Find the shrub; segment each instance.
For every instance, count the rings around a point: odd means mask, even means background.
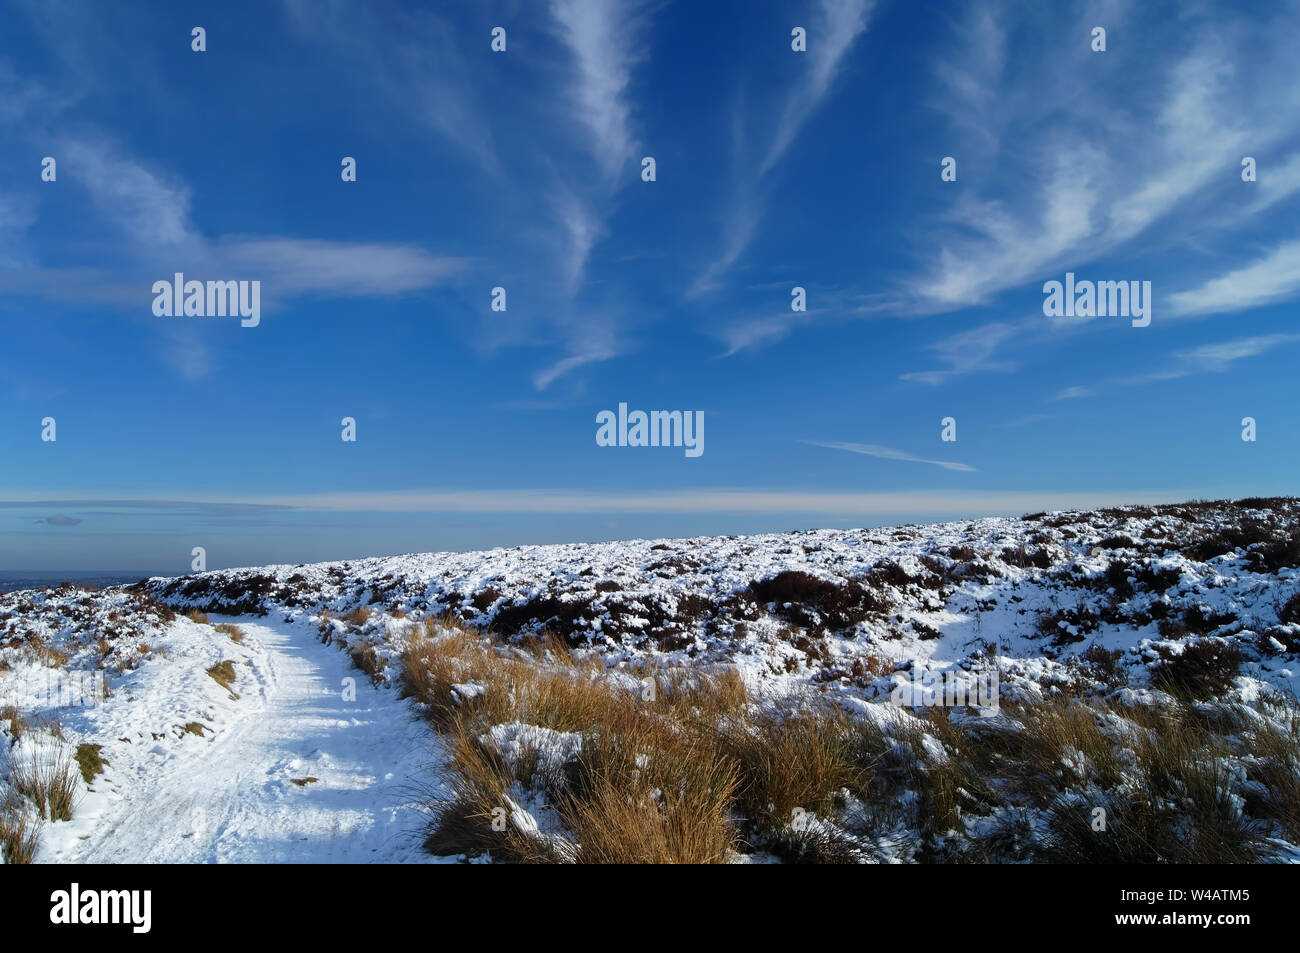
[[[1229,612],[1219,613],[1208,611],[1203,606],[1192,606],[1185,610],[1183,617],[1183,623],[1187,631],[1200,635],[1204,635],[1237,621],[1236,616]]]
[[[750,594],[759,605],[772,604],[775,615],[794,625],[807,628],[826,627],[835,630],[846,629],[876,614],[887,612],[891,605],[887,598],[853,580],[839,582],[822,579],[801,571],[787,570],[767,579],[753,582],[748,587]]]
[[[1174,568],[1165,568],[1157,569],[1148,564],[1134,570],[1134,575],[1138,582],[1148,590],[1162,594],[1181,580],[1181,572]]]
[[[1296,593],[1290,597],[1279,612],[1278,620],[1282,624],[1300,624],[1300,593]]]
[[[1138,547],[1137,542],[1130,537],[1122,534],[1117,534],[1100,540],[1094,545],[1098,548],[1103,549],[1133,549]]]
[[[1116,686],[1124,681],[1124,674],[1119,662],[1124,654],[1120,650],[1108,651],[1100,645],[1095,644],[1090,646],[1081,654],[1080,658],[1091,666],[1102,681],[1111,686]]]
[[[1206,699],[1219,696],[1234,686],[1244,656],[1238,648],[1220,639],[1204,638],[1185,643],[1180,654],[1164,648],[1159,649],[1162,658],[1151,666],[1151,684],[1176,696],[1194,699]]]
[[[588,622],[596,617],[591,607],[594,600],[590,598],[566,600],[550,596],[539,596],[523,603],[500,607],[492,618],[492,627],[506,635],[513,635],[529,629],[536,630],[550,628],[566,637],[572,637],[581,627],[579,622]]]
[[[1058,647],[1085,641],[1086,636],[1100,627],[1101,620],[1096,613],[1085,606],[1079,606],[1074,608],[1057,610],[1041,613],[1036,622],[1037,633],[1045,637],[1052,637],[1054,647]],[[1068,631],[1073,626],[1074,632]]]

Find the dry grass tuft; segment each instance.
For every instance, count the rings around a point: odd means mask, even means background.
[[[365,607],[360,607],[339,617],[344,622],[352,626],[361,627],[370,619],[372,613],[370,609]]]
[[[652,664],[613,667],[551,635],[501,642],[439,621],[425,623],[401,654],[400,683],[450,741],[450,787],[431,799],[434,816],[425,846],[440,854],[482,854],[510,862],[677,863],[727,862],[737,849],[762,848],[794,861],[860,862],[876,855],[934,861],[1251,862],[1271,858],[1270,829],[1296,837],[1300,820],[1300,714],[1264,717],[1241,704],[1182,705],[1176,710],[1127,707],[1097,699],[1005,704],[999,717],[987,720],[942,707],[918,716],[902,709],[879,721],[863,718],[813,696],[787,701],[780,711],[753,705],[737,671]],[[546,751],[521,748],[518,733],[492,733],[492,727],[517,723],[566,734]],[[1097,830],[1095,808],[1104,812],[1104,830]],[[507,752],[493,738],[513,738]],[[544,731],[537,744],[553,745]]]
[[[843,788],[858,796],[866,795],[873,777],[873,767],[886,746],[883,734],[833,708],[822,705],[785,716],[761,715],[749,722],[736,724],[723,733],[724,748],[739,767],[737,798],[739,811],[759,829],[775,832],[788,831],[797,811],[821,815],[831,813],[833,796]]]
[[[14,706],[10,705],[0,709],[0,720],[8,722],[9,734],[12,743],[18,741],[28,729],[28,722],[21,712]]]
[[[206,669],[207,674],[233,695],[232,687],[236,679],[234,664],[232,660],[224,660]]]
[[[10,782],[14,790],[25,797],[35,805],[42,819],[53,821],[70,821],[79,791],[76,781],[77,772],[70,760],[62,754],[53,759],[43,758],[34,753],[27,761],[10,763]]]
[[[242,643],[245,637],[244,633],[237,625],[226,623],[221,623],[214,626],[217,631],[227,635],[234,642],[238,644]]]
[[[11,792],[0,806],[0,854],[5,864],[33,864],[39,844],[39,825],[32,820],[26,801]]]
[[[104,768],[108,763],[101,755],[103,745],[95,744],[83,744],[78,745],[75,755],[75,759],[80,769],[83,779],[87,785],[92,783],[95,776],[102,773]]]

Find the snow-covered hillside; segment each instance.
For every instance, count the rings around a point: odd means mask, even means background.
[[[1118,652],[1122,678],[1137,689],[1192,637],[1212,636],[1242,653],[1241,673],[1280,690],[1295,692],[1300,638],[1300,601],[1286,605],[1300,589],[1300,501],[1250,500],[1228,504],[1190,504],[849,531],[825,530],[754,536],[521,547],[483,552],[411,555],[311,565],[223,571],[142,583],[135,589],[171,605],[225,613],[270,613],[290,619],[371,608],[381,613],[346,640],[383,654],[394,650],[383,613],[395,611],[418,617],[444,613],[507,638],[546,628],[616,659],[653,654],[737,664],[754,683],[818,683],[873,697],[889,684],[861,665],[985,665],[996,651],[1004,682],[1065,683],[1096,674],[1081,660],[1095,647]]]
[[[1016,711],[1057,698],[1093,698],[1113,711],[1202,710],[1262,721],[1295,740],[1294,698],[1300,674],[1300,501],[1266,499],[1050,514],[868,530],[825,530],[754,536],[546,546],[218,571],[92,592],[69,586],[0,594],[0,800],[5,806],[0,845],[40,828],[39,861],[431,860],[421,849],[429,807],[456,785],[458,764],[444,743],[447,722],[421,720],[440,700],[411,686],[410,665],[430,636],[451,629],[483,630],[500,658],[531,658],[543,631],[564,639],[581,665],[638,675],[658,670],[740,673],[748,712],[791,712],[828,702],[851,717],[885,725],[882,752],[914,731],[918,763],[942,764],[968,743],[892,704],[932,677],[954,673],[994,680],[1002,706]],[[879,751],[871,762],[873,779],[820,809],[856,859],[968,859],[950,843],[954,823],[967,839],[1015,820],[1047,830],[1073,794],[1066,781],[1057,802],[1040,804],[995,782],[930,833],[917,812],[854,824],[850,817],[887,780],[894,795],[925,789],[913,774],[884,771]],[[523,776],[506,800],[512,825],[566,846],[551,853],[572,859],[577,837],[558,819],[546,835],[544,791]],[[1252,775],[1252,750],[1229,751],[1232,734],[1223,729],[1224,799],[1246,806],[1272,803],[1280,775]],[[475,744],[516,745],[521,730],[562,762],[579,757],[586,736],[537,724],[480,722]],[[51,777],[71,772],[72,819],[40,823],[31,813],[33,776]],[[734,858],[782,855],[780,831],[748,818],[724,852]],[[1285,820],[1261,807],[1244,822],[1279,857],[1295,857]],[[68,704],[68,685],[97,691],[97,672],[108,696],[90,705]],[[448,690],[461,705],[492,689],[467,677]],[[994,731],[1010,716],[985,710],[974,733]],[[1277,763],[1300,778],[1294,751]],[[1088,803],[1114,803],[1109,787]]]

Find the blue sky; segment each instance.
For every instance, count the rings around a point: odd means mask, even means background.
[[[1300,5],[1128,4],[822,2],[376,2],[83,3],[6,1],[0,48],[0,409],[0,569],[187,572],[195,545],[214,567],[530,543],[896,523],[1130,501],[1296,493],[1300,423],[1293,372],[1300,349],[1300,75],[1293,66]],[[1083,278],[1152,282],[1152,324],[1044,317],[1044,281]],[[260,281],[261,324],[242,328],[238,318],[155,317],[152,284],[181,271],[190,279]],[[677,447],[598,447],[595,414],[618,406],[704,412],[705,453],[690,459]],[[940,180],[943,157],[957,158],[957,181]],[[341,181],[342,157],[357,159],[357,181]],[[357,441],[340,440],[342,417],[356,418]],[[791,311],[793,287],[806,288],[807,311]],[[205,27],[207,51],[191,50],[192,27]],[[791,50],[792,28],[806,29],[807,52]],[[506,52],[489,48],[495,26],[506,28]],[[1241,180],[1244,156],[1257,160],[1257,181]],[[507,310],[491,310],[492,288],[506,288]],[[41,181],[43,157],[56,158],[56,181]],[[656,181],[642,181],[642,157],[655,157]],[[1257,419],[1257,440],[1240,439],[1245,416]],[[57,440],[41,441],[44,417],[56,418]],[[952,416],[957,440],[941,441],[941,419]],[[1106,52],[1091,49],[1095,26],[1106,28]]]

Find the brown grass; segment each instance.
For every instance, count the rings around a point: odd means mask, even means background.
[[[76,771],[71,760],[62,754],[52,761],[33,754],[29,760],[10,764],[10,782],[14,790],[28,799],[35,805],[42,819],[53,821],[67,821],[71,819],[79,791],[76,781]]]
[[[737,781],[737,770],[711,733],[693,729],[746,703],[743,683],[734,672],[693,673],[659,670],[610,672],[598,661],[581,658],[558,638],[533,639],[527,657],[505,652],[482,636],[431,625],[402,655],[402,683],[406,692],[423,702],[433,723],[451,736],[452,794],[435,805],[436,818],[426,845],[436,852],[489,852],[502,859],[525,863],[569,859],[552,843],[502,822],[512,784],[541,785],[576,842],[578,861],[601,863],[720,863],[730,856],[738,837],[728,815]],[[517,720],[557,731],[582,733],[582,754],[557,777],[535,777],[536,760],[523,762],[515,772],[482,734],[489,726]],[[469,682],[483,690],[472,697],[454,689]]]
[[[0,807],[0,851],[6,864],[32,864],[39,845],[39,825],[33,822],[26,803],[20,796],[10,793]]]
[[[650,663],[613,666],[550,635],[502,642],[440,621],[427,623],[400,655],[400,684],[448,739],[451,789],[430,799],[434,817],[425,846],[438,854],[488,854],[510,862],[679,863],[726,862],[741,845],[768,850],[787,860],[859,863],[893,841],[893,855],[934,861],[1249,862],[1271,857],[1264,818],[1295,840],[1300,812],[1300,714],[1263,721],[1240,706],[1136,708],[1090,699],[1004,705],[999,719],[982,719],[935,707],[918,716],[902,711],[877,725],[812,695],[785,701],[780,712],[753,706],[737,671]],[[543,770],[539,751],[505,756],[487,733],[492,726],[517,722],[580,735],[580,751],[566,763]],[[1234,780],[1219,765],[1224,757],[1246,758],[1253,786],[1245,816],[1233,807]],[[515,822],[521,796],[553,814],[564,834],[545,835]],[[1106,810],[1107,830],[1098,833],[1082,804]],[[809,816],[830,822],[799,826]],[[1027,811],[1042,819],[1030,826]]]
[[[21,712],[15,707],[11,705],[0,709],[0,720],[8,721],[11,742],[17,742],[28,729],[28,722]]]
[[[387,664],[378,654],[373,646],[369,644],[362,644],[353,647],[349,652],[350,657],[354,665],[368,675],[374,684],[381,681]]]
[[[339,617],[343,621],[348,624],[358,627],[362,626],[368,621],[372,614],[370,609],[366,607],[360,607]]]
[[[654,746],[665,738],[644,720],[637,725],[644,733],[632,736],[608,734],[589,739],[579,765],[585,775],[579,787],[563,803],[561,812],[578,843],[576,858],[580,863],[725,863],[737,844],[737,833],[729,820],[730,803],[738,782],[737,768],[707,742],[676,739],[664,746]]]
[[[237,625],[226,623],[221,623],[214,626],[217,631],[227,635],[234,642],[238,644],[242,643],[245,637],[244,633]]]
[[[1252,733],[1251,748],[1256,761],[1249,771],[1249,776],[1261,783],[1267,793],[1260,804],[1253,806],[1252,814],[1276,820],[1292,843],[1300,843],[1300,714],[1295,711],[1282,711],[1278,705],[1273,713],[1281,716],[1282,726],[1268,721],[1258,724]]]
[[[77,746],[75,759],[80,769],[83,779],[87,785],[92,783],[95,776],[102,773],[104,768],[108,763],[101,755],[103,745],[83,743]]]
[[[41,639],[33,637],[24,642],[24,647],[29,657],[36,662],[48,667],[61,668],[67,664],[70,656]]]
[[[737,799],[740,812],[760,829],[780,832],[788,829],[797,810],[820,815],[830,813],[833,794],[844,788],[859,796],[867,793],[873,776],[872,767],[885,746],[883,735],[834,708],[824,705],[784,716],[762,714],[748,723],[739,723],[724,732],[724,748],[739,767]]]
[[[232,687],[236,679],[236,674],[233,661],[229,660],[224,660],[206,669],[207,674],[233,695]]]

